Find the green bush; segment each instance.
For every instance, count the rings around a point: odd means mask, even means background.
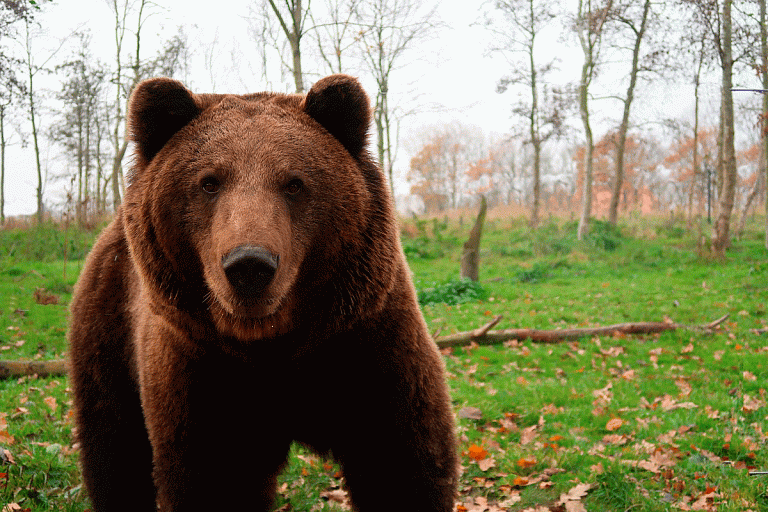
[[[487,293],[480,283],[467,279],[455,278],[432,287],[418,290],[418,301],[422,306],[427,304],[442,303],[450,305],[454,305],[487,298]]]
[[[619,228],[605,221],[595,220],[591,220],[588,234],[586,238],[587,242],[592,246],[598,249],[610,252],[614,251],[621,246],[623,240],[623,236]]]

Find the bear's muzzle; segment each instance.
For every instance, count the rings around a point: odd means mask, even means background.
[[[240,298],[247,300],[252,300],[260,296],[272,281],[277,271],[280,257],[263,247],[248,245],[242,245],[234,248],[223,257],[221,263],[226,277],[231,287]]]

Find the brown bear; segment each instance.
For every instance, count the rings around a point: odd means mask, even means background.
[[[87,258],[71,307],[70,368],[83,478],[95,511],[170,511],[211,510],[269,510],[273,503],[278,475],[294,440],[335,459],[341,464],[353,507],[362,512],[401,510],[447,512],[452,510],[457,481],[457,461],[452,407],[445,383],[443,363],[421,315],[402,251],[388,185],[366,149],[371,113],[368,97],[354,77],[335,75],[319,80],[305,96],[269,93],[242,95],[194,94],[177,81],[161,77],[140,83],[131,96],[127,123],[136,152],[123,203]]]

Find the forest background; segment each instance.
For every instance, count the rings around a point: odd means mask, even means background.
[[[699,218],[711,222],[712,250],[722,253],[742,224],[730,225],[765,204],[764,95],[754,91],[766,87],[765,1],[718,0],[573,0],[556,5],[542,0],[501,0],[473,4],[411,0],[261,0],[231,4],[216,12],[175,2],[154,3],[148,0],[107,0],[87,2],[77,9],[53,1],[2,0],[0,17],[0,222],[8,215],[31,214],[38,224],[48,216],[92,225],[120,204],[130,159],[124,120],[130,90],[143,78],[160,75],[177,77],[194,90],[245,92],[265,89],[301,92],[326,73],[345,72],[359,76],[369,90],[375,110],[372,148],[388,177],[402,214],[441,214],[450,209],[474,206],[483,193],[491,206],[526,215],[534,228],[547,213],[579,218],[578,237],[584,237],[591,217],[604,217],[611,223],[626,212],[684,215],[689,227]]]

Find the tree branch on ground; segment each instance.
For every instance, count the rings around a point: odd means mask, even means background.
[[[724,322],[730,316],[727,314],[705,325],[687,325],[675,323],[670,321],[658,322],[631,322],[599,327],[577,328],[550,330],[529,329],[523,328],[517,329],[489,330],[503,319],[503,315],[499,315],[487,324],[477,329],[439,337],[435,338],[435,342],[440,349],[473,344],[486,345],[498,344],[512,340],[524,340],[528,339],[534,343],[552,344],[575,340],[586,337],[599,336],[634,335],[652,334],[680,329],[709,332]]]

